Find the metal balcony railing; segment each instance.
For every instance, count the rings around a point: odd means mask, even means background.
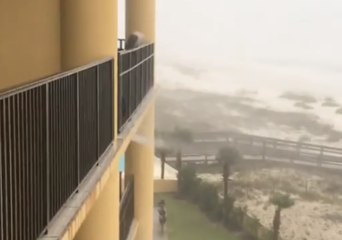
[[[125,190],[120,202],[120,240],[126,240],[128,236],[134,217],[134,180],[133,176],[131,177],[130,177],[125,189]]]
[[[119,133],[122,131],[125,125],[131,118],[135,111],[154,84],[154,44],[147,44],[134,49],[119,51],[118,56],[119,85],[118,91],[119,115],[118,129]]]
[[[78,186],[100,157],[112,143],[114,138],[113,121],[114,92],[113,79],[113,59],[105,59],[86,66],[51,77],[30,85],[22,87],[0,94],[0,236],[0,240],[34,240],[45,231],[49,222],[56,214],[69,197],[77,190]]]

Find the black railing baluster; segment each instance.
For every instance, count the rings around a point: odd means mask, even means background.
[[[13,239],[17,239],[18,237],[18,231],[16,231],[15,227],[18,223],[18,208],[17,204],[18,196],[18,191],[15,190],[19,188],[18,185],[18,176],[17,171],[18,167],[17,144],[17,119],[18,117],[16,109],[17,101],[17,96],[13,96],[12,101],[12,117],[13,115],[12,122],[12,148],[13,152],[12,159],[13,163],[12,167],[13,171],[13,186],[12,184],[13,192],[13,213],[12,211],[13,217]]]
[[[5,192],[4,179],[6,169],[5,168],[3,163],[4,163],[3,159],[5,159],[4,156],[5,149],[4,146],[4,126],[4,121],[3,117],[4,109],[4,100],[0,100],[0,113],[2,113],[0,116],[0,140],[1,138],[0,147],[0,159],[2,159],[2,161],[0,161],[0,191],[1,193]],[[5,217],[4,198],[4,194],[0,195],[0,239],[5,239],[5,234],[4,236],[5,230],[5,223],[6,219]]]
[[[98,131],[97,126],[97,94],[96,67],[93,67],[80,72],[80,135],[81,173],[81,178],[84,178],[92,167],[97,161],[98,157],[97,150],[97,144],[98,140],[97,135]]]
[[[31,107],[32,127],[32,164],[32,178],[33,202],[33,207],[32,211],[38,215],[40,214],[37,210],[37,205],[39,200],[37,194],[38,196],[37,183],[37,176],[38,172],[37,153],[38,142],[37,141],[37,114],[38,110],[36,104],[36,97],[38,88],[30,90],[32,91],[31,99],[31,103],[32,109]],[[35,237],[39,230],[37,229],[39,228],[38,224],[36,220],[37,216],[33,219],[32,217],[33,229],[33,237],[34,235]]]
[[[3,193],[4,191],[3,185],[4,183],[4,172],[5,170],[2,163],[3,162],[2,159],[4,159],[3,152],[4,154],[4,149],[3,145],[4,145],[3,139],[4,139],[3,135],[2,135],[4,131],[3,124],[3,115],[4,114],[0,115],[0,160],[1,158],[0,165],[0,192]],[[0,238],[1,240],[5,239],[4,234],[4,222],[5,220],[4,215],[4,209],[3,204],[4,206],[3,199],[3,195],[0,195]],[[0,100],[0,113],[4,113],[3,106],[3,100]]]
[[[99,107],[100,103],[100,81],[99,77],[100,73],[99,72],[99,65],[97,65],[96,70],[96,113],[97,111],[96,118],[97,116],[96,120],[97,126],[96,125],[97,131],[97,144],[96,142],[97,150],[97,158],[99,158],[100,154],[100,130],[99,132],[100,126],[100,105]]]
[[[108,144],[112,141],[114,132],[113,123],[113,111],[110,110],[113,109],[113,82],[111,76],[113,66],[113,62],[109,62],[100,65],[99,68],[99,100],[98,98],[99,104],[99,119],[98,117],[99,125],[98,133],[99,141],[99,147],[101,155],[105,151],[108,146]]]
[[[50,138],[49,134],[50,128],[49,120],[50,116],[49,101],[50,95],[49,88],[49,84],[45,84],[45,106],[46,110],[45,115],[45,136],[46,148],[45,152],[46,160],[46,199],[47,197],[46,206],[46,222],[49,222],[50,218],[50,212],[49,210],[51,206],[50,199],[50,150]]]
[[[79,90],[80,86],[79,81],[79,72],[77,72],[76,75],[76,126],[77,130],[76,135],[76,145],[77,163],[77,183],[79,184],[81,181],[80,156],[80,109]]]

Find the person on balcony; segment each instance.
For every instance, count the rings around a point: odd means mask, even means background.
[[[143,33],[139,32],[135,32],[131,34],[126,41],[125,46],[126,50],[133,49],[138,47],[146,43],[145,38]]]

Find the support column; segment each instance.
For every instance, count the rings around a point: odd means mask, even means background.
[[[135,183],[134,196],[135,201],[134,205],[135,209],[135,218],[138,222],[138,230],[136,240],[149,240],[153,239],[153,197],[154,189],[153,191],[154,161],[154,104],[152,104],[145,117],[137,133],[146,140],[144,143],[132,141],[129,146],[126,152],[126,164],[125,175],[133,174]]]
[[[126,0],[126,38],[132,33],[136,31],[142,32],[145,36],[146,40],[150,42],[154,42],[155,40],[155,0]]]
[[[59,0],[39,0],[31,1],[9,0],[0,0],[0,71],[1,75],[0,86],[0,91],[36,81],[53,74],[59,73],[61,69],[60,63],[61,61],[60,50],[60,15]]]
[[[86,219],[83,223],[74,240],[78,240],[113,239],[119,239],[119,180],[118,171],[114,171],[107,182],[105,187],[101,193],[95,204],[92,208]]]
[[[74,68],[102,58],[111,56],[116,58],[117,50],[116,46],[117,32],[117,0],[103,0],[99,1],[89,0],[61,0],[61,31],[62,40],[61,44],[62,48],[62,65],[64,69]]]
[[[118,4],[118,0],[61,0],[61,52],[62,50],[61,62],[63,70],[66,70],[81,66],[107,57],[114,57],[114,62],[113,68],[114,70],[114,99],[117,99],[117,71],[117,54]],[[114,119],[117,119],[117,101],[114,101]],[[117,121],[114,121],[114,136],[116,135]]]
[[[138,222],[139,225],[136,240],[149,240],[153,239],[153,198],[154,154],[154,103],[152,103],[139,129],[137,134],[146,139],[145,143],[139,142],[133,142],[130,144],[126,153],[126,174],[134,174],[135,187],[134,191],[135,197],[135,218]],[[155,40],[155,0],[126,0],[126,38],[133,32],[138,31],[144,34],[146,40],[153,43]]]

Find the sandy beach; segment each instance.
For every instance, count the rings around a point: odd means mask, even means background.
[[[281,237],[285,240],[342,240],[342,207],[341,203],[342,196],[341,192],[332,190],[330,184],[334,184],[336,179],[332,178],[331,179],[309,173],[304,173],[294,169],[263,169],[247,172],[234,173],[232,177],[233,181],[230,193],[237,197],[236,206],[246,206],[249,214],[258,218],[263,225],[271,229],[275,207],[269,203],[269,199],[274,189],[290,193],[295,200],[295,205],[289,209],[283,210],[282,214]],[[200,177],[206,181],[220,184],[222,178],[222,174],[201,174]]]

